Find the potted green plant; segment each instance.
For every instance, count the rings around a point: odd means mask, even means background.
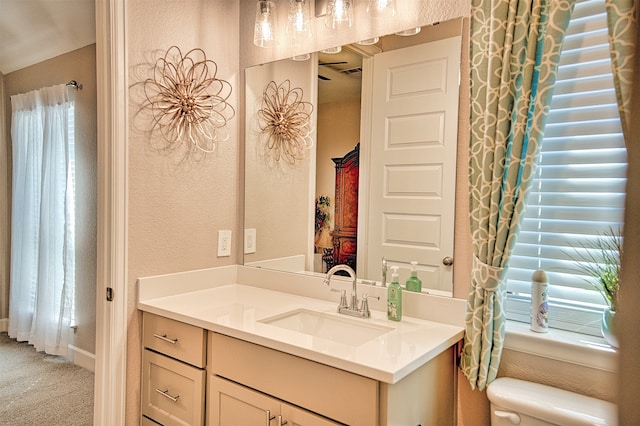
[[[593,242],[582,246],[584,250],[580,251],[581,260],[577,261],[580,270],[583,274],[588,276],[587,281],[601,293],[607,304],[603,313],[602,324],[602,330],[603,336],[608,343],[614,347],[618,346],[615,332],[614,321],[618,306],[618,300],[620,284],[620,268],[622,252],[622,233],[620,229],[616,230],[610,228]]]

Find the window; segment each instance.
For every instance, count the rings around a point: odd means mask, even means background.
[[[64,293],[67,299],[68,309],[64,314],[69,324],[76,326],[76,282],[75,278],[76,248],[75,244],[76,232],[76,177],[75,134],[75,101],[68,104],[68,121],[67,126],[68,138],[67,153],[68,159],[67,176],[66,185],[67,183],[65,204],[66,214],[66,230],[68,237],[65,245],[67,253],[65,257],[65,267],[67,274],[68,290]]]
[[[606,305],[604,299],[582,276],[578,275],[572,259],[575,248],[592,241],[612,227],[617,230],[623,224],[627,160],[613,83],[604,0],[585,0],[577,2],[564,41],[557,81],[541,147],[539,163],[521,230],[511,261],[507,282],[507,318],[529,323],[531,276],[536,269],[543,269],[549,277],[549,326],[599,336],[601,313]]]

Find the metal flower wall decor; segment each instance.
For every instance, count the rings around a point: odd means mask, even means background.
[[[281,160],[292,166],[299,160],[304,159],[304,150],[311,148],[313,141],[311,137],[311,115],[313,111],[313,104],[303,101],[303,90],[299,88],[291,88],[290,80],[286,80],[279,85],[272,80],[264,91],[260,109],[258,113],[259,127],[263,142],[263,154],[267,159],[279,164]]]
[[[169,151],[185,149],[185,156],[200,155],[213,152],[218,142],[227,140],[229,136],[225,125],[235,114],[235,109],[227,102],[232,92],[230,83],[216,77],[217,65],[214,61],[207,59],[204,51],[198,48],[192,49],[183,55],[178,46],[171,46],[163,56],[157,59],[151,72],[152,76],[142,82],[144,98],[141,108],[150,114],[152,124],[149,131],[155,144],[159,143],[153,135],[161,135],[160,148]]]

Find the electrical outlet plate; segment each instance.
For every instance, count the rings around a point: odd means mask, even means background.
[[[244,253],[247,254],[256,253],[256,228],[249,228],[245,229],[244,238]]]
[[[231,244],[232,230],[219,230],[218,233],[218,257],[226,257],[231,255]]]

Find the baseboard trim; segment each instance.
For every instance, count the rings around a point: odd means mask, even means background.
[[[95,373],[95,355],[77,347],[73,345],[68,345],[68,354],[67,358],[72,362],[77,365],[90,371]]]
[[[8,330],[8,318],[4,318],[0,319],[0,332],[7,332]]]

